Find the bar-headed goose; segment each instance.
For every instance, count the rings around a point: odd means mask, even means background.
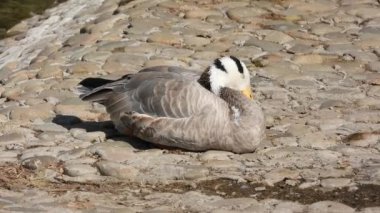
[[[105,106],[119,132],[125,134],[135,136],[151,143],[172,147],[177,147],[195,151],[210,150],[210,149],[231,151],[237,153],[253,152],[263,138],[265,129],[263,111],[253,98],[250,83],[250,74],[244,63],[235,57],[231,56],[226,56],[215,60],[200,76],[191,70],[170,66],[158,66],[144,69],[135,74],[128,74],[117,80],[109,80],[98,78],[86,78],[79,84],[87,91],[80,96],[83,100],[101,103]]]

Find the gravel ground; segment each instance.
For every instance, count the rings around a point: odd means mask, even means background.
[[[380,5],[378,0],[279,0],[243,1],[201,0],[197,1],[151,0],[120,1],[116,0],[70,0],[39,15],[28,19],[9,30],[17,35],[0,41],[0,212],[364,212],[380,212]],[[266,116],[266,138],[255,153],[237,154],[222,151],[192,152],[174,149],[163,149],[133,138],[124,137],[116,132],[102,106],[81,101],[74,90],[79,80],[92,76],[115,78],[153,65],[175,65],[202,71],[216,58],[222,55],[234,55],[242,59],[256,76],[252,78],[255,95],[262,105]]]

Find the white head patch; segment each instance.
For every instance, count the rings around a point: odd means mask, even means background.
[[[227,87],[236,90],[242,90],[250,86],[250,76],[249,72],[244,63],[235,57],[231,56],[226,56],[215,60],[214,63],[210,68],[209,73],[210,71],[210,82],[212,93],[219,94],[221,87]]]

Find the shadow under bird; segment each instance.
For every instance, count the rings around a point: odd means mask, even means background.
[[[111,80],[99,78],[87,78],[80,82],[81,99],[86,101],[97,102],[105,106],[117,130],[123,134],[134,136],[155,144],[195,151],[214,150],[223,150],[238,153],[253,152],[263,139],[265,129],[263,112],[258,103],[254,100],[250,84],[250,74],[244,63],[235,57],[231,56],[226,56],[217,59],[200,75],[193,71],[173,66],[161,66],[146,68],[135,74],[128,74],[117,80]]]

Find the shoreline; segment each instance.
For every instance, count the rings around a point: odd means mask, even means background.
[[[31,17],[35,15],[40,15],[44,13],[47,9],[55,7],[66,0],[37,0],[39,1],[31,0],[27,1],[13,0],[5,0],[0,3],[0,39],[8,37],[14,36],[16,32],[6,32],[14,26]]]
[[[47,10],[41,15],[37,15],[25,20],[24,20],[9,30],[21,32],[18,35],[6,38],[0,41],[1,52],[0,57],[0,70],[7,66],[14,71],[20,70],[29,66],[31,61],[37,57],[39,53],[43,51],[48,45],[55,45],[59,48],[65,40],[76,33],[78,33],[80,28],[87,23],[95,19],[97,15],[92,13],[102,5],[103,0],[85,1],[87,0],[69,0]],[[87,14],[82,17],[79,14]]]

